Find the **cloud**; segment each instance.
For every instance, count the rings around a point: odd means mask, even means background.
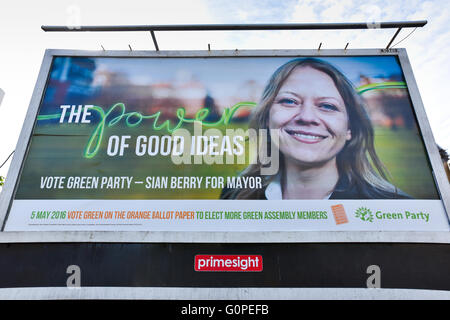
[[[289,19],[289,22],[298,23],[311,23],[318,22],[319,18],[317,11],[316,13],[316,8],[315,1],[309,0],[305,1],[299,1],[295,6]]]

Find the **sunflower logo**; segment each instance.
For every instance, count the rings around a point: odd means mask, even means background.
[[[365,207],[361,207],[356,210],[355,215],[356,217],[361,219],[362,221],[366,221],[373,222],[373,215],[370,209],[369,209]]]

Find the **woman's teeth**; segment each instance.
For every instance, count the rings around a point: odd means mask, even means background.
[[[313,140],[320,140],[324,138],[321,136],[312,135],[299,133],[290,133],[293,135],[304,139]]]

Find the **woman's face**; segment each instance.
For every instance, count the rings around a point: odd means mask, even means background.
[[[271,107],[269,115],[269,129],[275,129],[279,134],[279,149],[288,160],[308,165],[324,163],[334,159],[343,148],[347,140],[351,140],[351,133],[348,122],[348,116],[345,104],[332,79],[324,72],[308,67],[297,67],[283,83]]]

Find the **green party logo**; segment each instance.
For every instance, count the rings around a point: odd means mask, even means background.
[[[366,221],[373,222],[374,217],[370,209],[369,209],[365,207],[361,207],[357,209],[355,213],[356,218],[358,218],[362,220],[362,221]]]

